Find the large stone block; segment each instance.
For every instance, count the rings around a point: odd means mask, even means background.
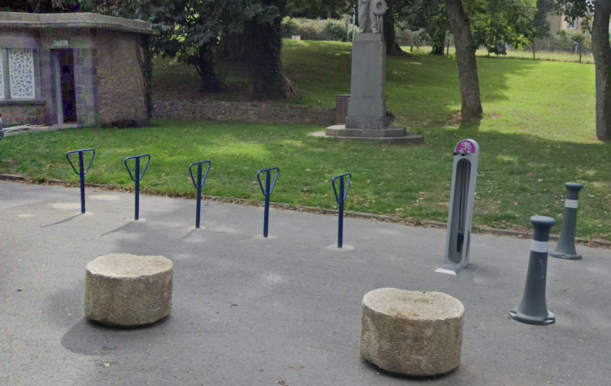
[[[363,299],[362,312],[360,350],[362,357],[386,371],[411,376],[429,376],[446,373],[458,367],[460,363],[461,354],[464,307],[460,301],[446,294],[435,292],[421,292],[407,291],[391,288],[384,288],[368,292]]]
[[[361,34],[356,36],[356,40],[353,45],[352,53],[351,96],[354,98],[385,98],[386,57],[386,44],[383,39],[381,34]]]
[[[144,325],[153,323],[169,315],[171,311],[172,301],[172,295],[173,263],[167,258],[160,256],[140,256],[125,254],[112,254],[99,257],[88,264],[86,271],[85,316],[90,319],[106,325],[128,327]]]

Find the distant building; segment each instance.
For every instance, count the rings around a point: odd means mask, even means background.
[[[550,31],[553,35],[562,31],[575,32],[583,32],[583,21],[580,17],[570,21],[566,20],[564,15],[558,15],[550,14],[547,19],[550,24]]]
[[[77,124],[85,126],[142,124],[147,121],[142,72],[138,59],[140,47],[139,37],[153,34],[149,23],[88,13],[56,14],[37,14],[0,12],[0,110],[5,124],[37,123],[50,125]]]

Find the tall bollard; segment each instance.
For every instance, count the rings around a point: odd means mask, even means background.
[[[263,195],[265,200],[264,213],[264,220],[263,237],[266,238],[268,237],[269,220],[269,209],[270,197],[275,187],[279,173],[279,168],[277,167],[267,169],[258,171],[257,174],[257,179]],[[265,172],[265,188],[262,184],[259,176]],[[271,175],[271,171],[277,171],[272,181]]]
[[[575,234],[577,215],[578,201],[579,191],[585,187],[581,184],[575,183],[566,183],[565,186],[567,190],[564,212],[563,217],[563,222],[560,237],[556,247],[554,251],[549,253],[550,256],[557,258],[571,260],[578,260],[583,259],[581,255],[577,254],[575,246]]]
[[[194,185],[197,190],[196,219],[196,229],[200,229],[201,210],[202,190],[203,186],[204,186],[211,168],[211,161],[208,160],[203,162],[195,163],[190,165],[189,170],[192,180]],[[193,167],[198,166],[197,175],[197,180],[193,174]],[[207,164],[207,170],[204,177],[203,174],[203,165]]]
[[[83,150],[71,151],[66,154],[66,157],[70,165],[76,174],[79,175],[80,181],[81,208],[81,213],[84,214],[86,213],[85,197],[85,177],[88,173],[93,162],[95,158],[95,149],[85,149]],[[72,161],[70,157],[73,154],[78,154],[79,160],[79,169],[78,172]],[[86,169],[84,167],[84,153],[88,153],[92,153],[91,158],[88,165]]]
[[[339,176],[333,177],[331,182],[338,207],[339,211],[338,218],[338,241],[337,246],[339,249],[343,248],[343,228],[344,208],[344,204],[346,200],[348,193],[351,181],[351,173],[347,173]],[[338,189],[336,189],[335,182],[339,178],[339,195],[338,193]],[[348,177],[347,185],[345,182],[345,177]]]
[[[551,228],[557,223],[553,218],[541,216],[533,216],[530,220],[534,227],[534,231],[528,268],[524,295],[520,306],[516,309],[510,311],[510,316],[514,319],[521,322],[530,324],[543,325],[551,324],[555,322],[555,315],[547,310],[546,297],[546,283],[549,239]]]
[[[139,209],[140,181],[143,179],[151,160],[151,156],[147,154],[148,155],[142,155],[131,157],[127,157],[124,161],[124,163],[133,182],[135,182],[135,220],[138,221],[139,219]],[[135,170],[133,175],[128,165],[128,161],[135,160]],[[148,158],[145,167],[141,170],[141,158]]]
[[[479,146],[476,141],[469,139],[459,141],[454,149],[454,157],[449,211],[448,216],[446,243],[444,265],[436,270],[437,272],[456,276],[458,272],[468,268],[472,223],[479,158],[480,153]]]

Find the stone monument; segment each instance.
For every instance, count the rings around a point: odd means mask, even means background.
[[[386,44],[383,37],[383,16],[388,8],[384,0],[357,0],[359,4],[359,32],[353,45],[352,56],[351,93],[345,125],[338,125],[327,128],[325,133],[327,137],[334,137],[342,139],[380,141],[388,143],[423,143],[422,135],[407,134],[406,128],[389,126],[391,122],[387,108],[387,102],[385,94],[386,60]]]

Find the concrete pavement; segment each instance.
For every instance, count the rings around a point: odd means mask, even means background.
[[[611,251],[580,247],[584,261],[549,260],[547,296],[550,310],[557,315],[557,324],[544,327],[521,324],[509,318],[509,310],[519,304],[523,292],[530,245],[530,240],[474,235],[469,270],[454,277],[433,272],[443,263],[445,231],[346,218],[344,243],[354,246],[354,251],[336,251],[326,248],[335,242],[337,217],[271,209],[270,240],[261,239],[263,208],[211,202],[203,203],[202,230],[194,230],[195,200],[141,196],[141,222],[133,222],[133,194],[88,190],[88,215],[79,215],[79,189],[1,182],[0,191],[0,385],[73,386],[122,385],[206,385],[373,386],[430,383],[461,386],[526,385],[606,385],[611,383],[609,366],[611,331]],[[359,359],[360,300],[367,291],[382,287],[445,292],[460,299],[466,307],[462,367],[447,376],[421,381],[390,376]],[[85,264],[101,254],[124,253],[167,256],[175,263],[173,315],[151,327],[133,330],[108,329],[83,320]]]

